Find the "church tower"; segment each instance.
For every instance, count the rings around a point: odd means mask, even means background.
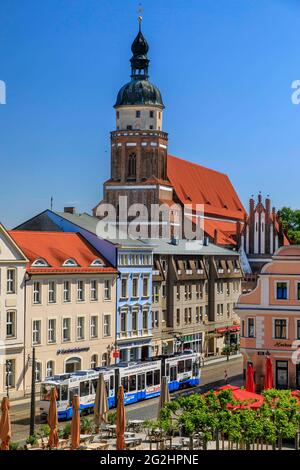
[[[116,130],[111,132],[111,178],[104,183],[104,195],[102,203],[111,203],[117,210],[120,196],[127,196],[127,206],[137,203],[144,204],[150,213],[151,204],[159,204],[161,200],[168,200],[172,201],[173,191],[167,176],[167,156],[168,134],[162,130],[164,105],[159,89],[149,81],[149,62],[148,55],[149,47],[141,28],[142,18],[139,16],[139,31],[131,46],[132,56],[130,60],[131,66],[131,80],[120,89],[114,106],[116,115]],[[94,210],[94,215],[100,216],[99,204]]]

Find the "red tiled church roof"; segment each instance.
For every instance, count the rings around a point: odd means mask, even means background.
[[[177,196],[182,204],[191,204],[195,210],[196,204],[203,204],[205,218],[203,227],[205,234],[214,239],[217,244],[222,245],[236,245],[237,222],[243,222],[246,217],[246,212],[227,175],[168,154],[167,167],[168,177],[174,189]]]
[[[10,231],[10,235],[17,244],[22,250],[29,260],[28,272],[34,273],[47,273],[51,272],[66,273],[98,272],[115,272],[115,269],[78,233],[58,232],[11,231]],[[49,267],[31,267],[32,263],[38,259],[43,259],[48,263]],[[64,262],[69,259],[73,259],[77,263],[76,267],[63,266]],[[103,266],[91,266],[92,262],[99,259],[103,262]]]
[[[206,215],[218,216],[225,219],[244,220],[246,212],[227,175],[168,154],[167,167],[167,171],[168,177],[175,190],[178,197],[183,204],[204,204],[204,211]]]

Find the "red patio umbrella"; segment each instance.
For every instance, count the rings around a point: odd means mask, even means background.
[[[273,380],[273,372],[272,361],[269,355],[266,358],[266,370],[264,382],[264,389],[271,389],[274,387]]]
[[[246,390],[249,392],[255,393],[255,389],[254,374],[253,364],[251,363],[249,363],[247,368],[246,377]]]

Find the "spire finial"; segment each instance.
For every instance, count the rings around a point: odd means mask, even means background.
[[[143,11],[142,3],[140,3],[139,2],[137,11],[139,15],[138,18],[139,26],[139,30],[141,33],[141,28],[143,17],[140,15],[142,14],[144,10]]]

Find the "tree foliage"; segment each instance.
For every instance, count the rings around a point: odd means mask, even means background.
[[[278,214],[282,221],[283,225],[284,228],[288,228],[288,235],[291,242],[294,243],[299,244],[300,242],[300,210],[294,210],[288,207],[283,207],[278,213]]]
[[[298,403],[289,390],[280,391],[276,390],[268,390],[264,392],[264,403],[259,409],[251,409],[234,400],[232,390],[221,390],[218,394],[211,392],[203,395],[193,394],[187,397],[180,397],[165,404],[161,411],[157,425],[164,430],[179,430],[188,437],[200,432],[206,441],[213,439],[217,431],[220,432],[233,442],[248,445],[258,440],[273,444],[279,439],[294,439],[298,428],[300,417]]]

